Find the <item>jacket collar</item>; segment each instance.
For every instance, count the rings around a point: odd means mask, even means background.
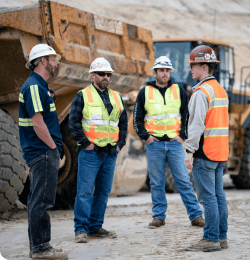
[[[150,85],[158,89],[163,89],[161,88],[160,87],[156,85],[156,81],[149,81],[145,84]],[[172,85],[172,81],[170,80],[169,80],[167,85],[164,87],[166,88],[170,87]]]
[[[209,76],[204,78],[194,86],[192,87],[192,91],[194,91],[202,84],[206,81],[211,80],[216,78],[213,76]]]

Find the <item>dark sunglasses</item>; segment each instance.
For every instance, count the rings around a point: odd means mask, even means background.
[[[197,65],[202,66],[206,63],[198,63],[194,64],[190,64],[190,69],[193,69],[194,65]]]
[[[97,74],[98,76],[105,77],[103,76],[111,77],[112,75],[112,73],[99,72],[95,72],[95,74]]]

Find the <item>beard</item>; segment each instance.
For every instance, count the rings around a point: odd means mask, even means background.
[[[105,90],[108,86],[109,83],[106,81],[102,81],[104,82],[100,82],[98,87],[102,90]]]
[[[169,80],[168,77],[161,78],[157,77],[159,78],[156,78],[157,83],[161,85],[167,85]]]
[[[51,77],[54,76],[55,72],[55,71],[52,65],[48,62],[46,68],[49,73],[51,76]]]

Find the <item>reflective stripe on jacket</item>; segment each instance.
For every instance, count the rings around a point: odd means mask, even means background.
[[[204,139],[203,150],[205,154],[210,160],[215,161],[227,161],[229,153],[229,146],[228,139],[229,131],[228,108],[228,98],[226,92],[220,84],[215,80],[209,80],[199,86],[194,92],[200,89],[205,93],[208,99],[209,106],[205,121],[205,126]]]
[[[84,100],[87,100],[84,105],[82,113],[83,116],[82,123],[83,132],[89,140],[91,142],[99,146],[99,147],[103,147],[110,143],[113,147],[118,140],[119,136],[119,129],[118,125],[120,116],[124,108],[121,99],[120,95],[116,92],[110,89],[108,89],[109,96],[111,105],[113,106],[113,109],[109,115],[107,110],[102,100],[94,86],[92,84],[82,91]]]
[[[181,126],[181,118],[180,109],[181,105],[180,92],[179,86],[177,84],[173,84],[165,91],[165,104],[164,99],[159,90],[151,86],[146,86],[145,91],[145,108],[146,112],[145,119],[145,128],[149,134],[151,134],[157,137],[162,137],[166,134],[170,138],[174,138],[179,135],[179,133]]]

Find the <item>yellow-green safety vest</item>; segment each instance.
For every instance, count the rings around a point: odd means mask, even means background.
[[[165,91],[165,105],[164,103],[164,99],[159,90],[150,85],[145,87],[145,108],[146,112],[145,119],[145,128],[149,134],[153,135],[156,137],[162,137],[166,134],[170,138],[174,138],[179,135],[179,133],[181,126],[181,121],[180,106],[181,108],[180,90],[178,84],[173,84]]]
[[[111,104],[114,107],[109,115],[107,110],[100,96],[94,86],[91,84],[90,86],[82,90],[84,102],[84,107],[82,111],[83,118],[82,123],[83,132],[90,141],[100,147],[106,146],[107,144],[116,145],[119,138],[119,129],[118,125],[120,116],[124,109],[120,95],[116,92],[108,88],[109,97]]]

